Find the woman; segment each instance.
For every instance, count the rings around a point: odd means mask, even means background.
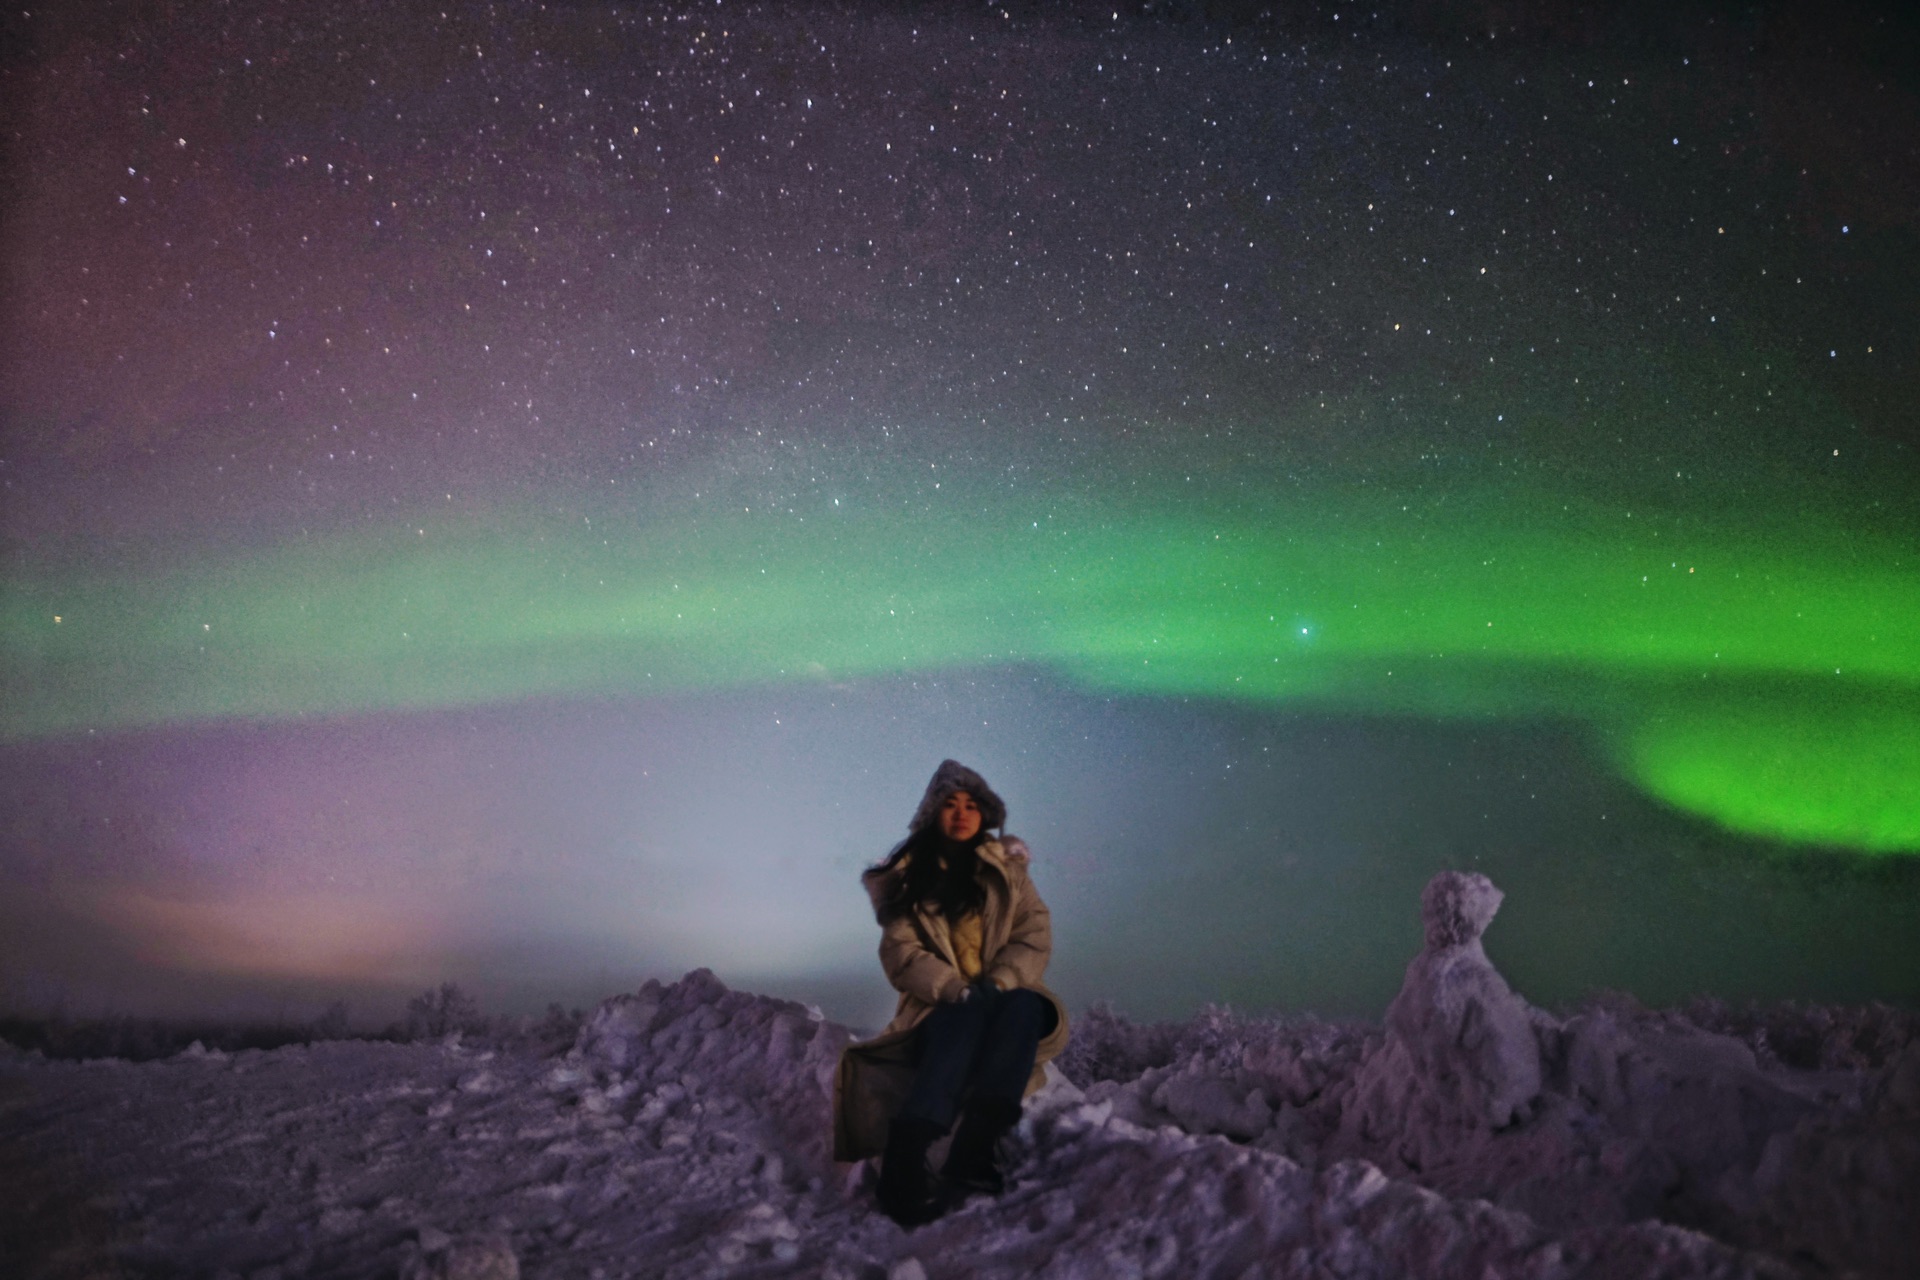
[[[895,1017],[881,1035],[842,1052],[835,1089],[835,1158],[847,1161],[882,1155],[878,1195],[883,1210],[904,1225],[930,1221],[946,1200],[929,1175],[927,1152],[959,1120],[940,1179],[951,1196],[1002,1190],[996,1147],[1020,1116],[1022,1099],[1043,1083],[1043,1065],[1063,1049],[1069,1032],[1064,1007],[1041,982],[1051,951],[1050,915],[1028,877],[1026,846],[1015,838],[989,836],[1005,824],[1005,805],[976,772],[946,759],[933,776],[903,842],[862,877],[882,930],[879,959],[899,995]]]

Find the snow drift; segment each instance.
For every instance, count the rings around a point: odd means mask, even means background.
[[[1491,965],[1479,943],[1501,897],[1483,877],[1445,872],[1424,894],[1427,942],[1381,1027],[1205,1014],[1185,1024],[1142,1028],[1097,1008],[1076,1022],[1076,1040],[1014,1135],[1008,1192],[908,1234],[871,1209],[869,1169],[830,1162],[827,1089],[848,1031],[803,1006],[729,990],[705,970],[605,1002],[562,1058],[469,1045],[340,1043],[229,1055],[192,1051],[162,1063],[51,1063],[15,1054],[0,1058],[0,1166],[11,1184],[0,1213],[0,1268],[13,1275],[448,1276],[820,1276],[865,1280],[971,1276],[1707,1277],[1908,1274],[1920,1240],[1920,1045],[1913,1016],[1892,1010],[1786,1010],[1767,1020],[1597,1007],[1562,1021],[1526,1004]]]

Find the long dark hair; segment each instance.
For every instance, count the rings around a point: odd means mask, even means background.
[[[915,830],[868,873],[893,878],[882,904],[886,917],[895,919],[929,903],[948,918],[955,920],[985,907],[985,890],[977,878],[978,846],[988,837],[984,827],[967,841],[956,841],[946,836],[934,822]]]

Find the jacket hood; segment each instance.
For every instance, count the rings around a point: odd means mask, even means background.
[[[977,772],[951,759],[945,759],[937,768],[909,825],[910,832],[916,832],[933,823],[947,798],[957,791],[965,791],[973,798],[981,812],[983,832],[1003,829],[1007,818],[1006,805]]]

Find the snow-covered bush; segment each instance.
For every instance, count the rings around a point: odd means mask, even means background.
[[[546,1056],[564,1053],[573,1046],[587,1017],[585,1011],[579,1008],[568,1010],[555,1001],[549,1004],[544,1014],[538,1020],[526,1019],[513,1038],[521,1046]]]
[[[1165,1066],[1174,1059],[1174,1043],[1181,1030],[1180,1024],[1136,1024],[1114,1010],[1110,1004],[1103,1002],[1094,1005],[1073,1019],[1069,1043],[1055,1063],[1067,1078],[1083,1088],[1102,1081],[1129,1082],[1153,1067]]]
[[[437,1039],[456,1032],[479,1034],[488,1030],[488,1024],[474,1000],[454,982],[444,982],[436,989],[429,989],[408,1002],[405,1027],[406,1037],[411,1040]]]

